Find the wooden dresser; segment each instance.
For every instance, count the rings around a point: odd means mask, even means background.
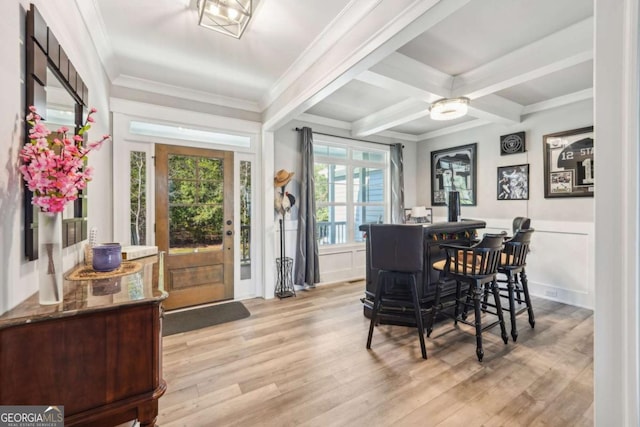
[[[39,306],[37,293],[12,310],[0,317],[0,405],[64,405],[65,426],[112,426],[135,419],[139,420],[141,426],[154,426],[158,411],[158,400],[166,390],[166,384],[162,377],[162,302],[168,295],[157,286],[157,256],[138,260],[143,265],[138,272],[106,280],[64,281],[64,303],[51,306]]]

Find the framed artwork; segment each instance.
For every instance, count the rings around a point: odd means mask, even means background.
[[[426,208],[427,214],[425,218],[424,222],[429,224],[433,223],[432,212],[432,208]]]
[[[405,208],[404,211],[404,223],[407,224],[411,223],[413,222],[411,216],[412,209],[410,208]]]
[[[528,191],[529,183],[529,164],[523,164],[519,165],[497,167],[497,200],[529,200],[529,195]]]
[[[458,191],[460,195],[460,205],[476,206],[476,161],[477,143],[439,150],[431,152],[431,183],[432,189],[431,196],[432,206],[447,206],[448,194],[451,191]]]
[[[544,184],[545,198],[568,197],[593,197],[594,191],[594,137],[593,126],[546,135],[543,138],[544,162]]]
[[[501,155],[505,155],[521,153],[526,152],[525,132],[519,132],[500,136],[500,145]]]

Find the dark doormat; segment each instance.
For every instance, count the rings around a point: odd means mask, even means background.
[[[236,301],[228,303],[198,308],[172,313],[165,313],[163,321],[163,336],[166,336],[198,329],[228,322],[242,319],[250,316],[250,312],[246,308],[241,302]]]

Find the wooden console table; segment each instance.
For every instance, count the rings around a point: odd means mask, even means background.
[[[162,377],[162,302],[168,295],[157,287],[157,255],[139,260],[143,265],[139,272],[107,280],[64,281],[64,301],[58,305],[40,306],[37,293],[0,318],[0,405],[64,405],[65,426],[111,426],[137,419],[143,427],[154,426],[158,412],[158,400],[166,391],[166,384]]]

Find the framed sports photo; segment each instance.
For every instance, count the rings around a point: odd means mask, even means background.
[[[546,135],[543,138],[544,162],[544,184],[545,198],[570,197],[593,197],[594,193],[594,137],[593,126]]]
[[[468,206],[476,206],[476,157],[477,143],[466,145],[439,150],[431,152],[431,179],[432,191],[431,196],[432,206],[446,206],[448,202],[448,195],[450,191],[458,191],[460,196],[460,204]]]
[[[529,195],[528,191],[529,183],[529,164],[522,164],[520,165],[497,167],[497,200],[529,200]]]

